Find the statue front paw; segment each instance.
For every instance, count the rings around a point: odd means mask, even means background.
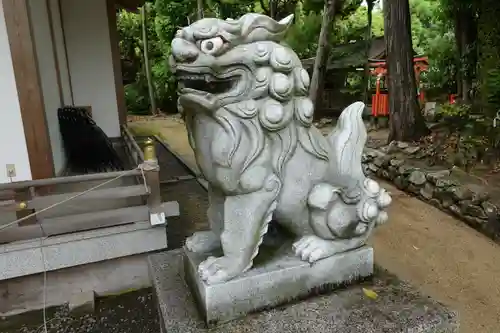
[[[186,249],[192,252],[201,253],[205,253],[213,251],[221,247],[220,241],[220,237],[212,231],[200,231],[195,233],[191,236],[186,239],[185,245]]]
[[[309,263],[313,263],[317,261],[331,256],[338,252],[336,244],[330,240],[326,240],[314,235],[309,235],[301,238],[294,243],[292,247],[294,251],[296,256],[300,257],[304,261],[308,261]]]
[[[209,257],[199,265],[198,270],[199,275],[201,279],[210,285],[218,283],[225,282],[241,274],[247,269],[248,266],[242,265],[241,261],[230,257],[223,256],[218,258],[214,257]]]
[[[390,196],[385,189],[381,188],[379,184],[373,180],[369,179],[366,179],[363,184],[363,191],[362,195],[364,196],[357,208],[358,217],[365,223],[369,223],[374,220],[377,225],[385,223],[388,218],[388,216],[384,209],[386,209],[390,204],[392,200]]]

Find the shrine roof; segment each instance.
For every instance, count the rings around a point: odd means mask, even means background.
[[[366,45],[367,41],[363,40],[353,42],[334,46],[330,51],[327,68],[328,70],[335,69],[347,69],[361,67],[366,63]],[[376,37],[371,40],[371,44],[368,56],[370,62],[384,61],[386,56],[384,36]],[[313,68],[315,57],[304,59],[302,61],[303,66],[307,69]]]

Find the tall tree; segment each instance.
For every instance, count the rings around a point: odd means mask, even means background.
[[[494,116],[500,106],[500,13],[500,2],[496,0],[479,0],[480,7],[479,10],[480,15],[478,25],[479,59],[480,100],[481,104],[482,112],[488,116]]]
[[[156,101],[151,72],[151,66],[149,61],[149,57],[147,27],[147,3],[141,7],[142,39],[143,37],[143,49],[144,65],[145,71],[148,87],[149,96],[150,100],[151,112],[155,116],[157,113]]]
[[[320,34],[319,36],[317,52],[313,68],[313,73],[310,86],[309,96],[316,108],[319,104],[318,97],[322,92],[322,87],[324,79],[324,74],[326,71],[328,55],[328,43],[330,31],[331,32],[337,6],[337,2],[342,0],[325,0]]]
[[[259,0],[259,4],[261,9],[266,15],[275,19],[275,20],[279,20],[295,12],[299,0]]]
[[[203,0],[197,0],[197,19],[199,20],[203,18],[204,16],[204,4]]]
[[[458,55],[457,88],[458,95],[463,103],[471,103],[471,95],[473,83],[476,74],[477,58],[477,45],[476,41],[477,37],[477,6],[474,1],[466,0],[441,0],[441,4],[445,10],[448,17],[452,19],[454,30],[455,42]]]
[[[364,71],[363,85],[364,89],[364,94],[363,98],[365,103],[368,103],[369,95],[369,88],[370,68],[369,55],[372,43],[372,36],[373,14],[373,9],[377,0],[367,0],[367,16],[368,22],[366,30],[366,36],[365,38],[366,42],[366,46],[365,53],[366,57]]]
[[[420,110],[417,93],[413,60],[413,51],[411,31],[411,20],[409,2],[408,0],[386,0],[383,4],[383,8],[385,16],[385,37],[387,57],[389,99],[390,127],[389,141],[395,140],[402,141],[412,141],[417,140],[428,134],[429,131],[425,123],[424,118]]]

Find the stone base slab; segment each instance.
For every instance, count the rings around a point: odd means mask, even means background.
[[[238,333],[255,332],[278,333],[306,332],[311,333],[381,333],[454,333],[458,332],[458,315],[432,299],[421,295],[413,288],[385,271],[375,268],[373,279],[362,284],[357,284],[327,295],[311,297],[302,301],[258,313],[250,314],[243,318],[230,321],[208,330],[195,302],[195,298],[184,280],[184,250],[174,250],[149,256],[150,273],[153,280],[154,293],[157,299],[162,333]],[[372,289],[378,295],[375,300],[365,295],[362,288]]]
[[[373,274],[373,248],[365,247],[321,260],[313,264],[300,260],[291,250],[291,245],[285,244],[282,249],[272,255],[271,259],[260,262],[256,261],[253,268],[241,276],[224,283],[208,285],[200,279],[197,270],[199,264],[206,259],[207,255],[193,253],[186,250],[184,260],[185,279],[196,297],[197,302],[204,318],[209,327],[219,323],[228,321],[265,308],[269,308],[308,296],[312,293],[329,291],[341,286],[350,284]]]

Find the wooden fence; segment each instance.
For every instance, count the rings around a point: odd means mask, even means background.
[[[162,203],[160,195],[159,167],[157,163],[153,140],[148,140],[144,153],[126,127],[122,127],[122,140],[133,165],[138,166],[142,164],[143,168],[132,168],[126,171],[109,172],[0,184],[0,215],[4,216],[0,221],[0,244],[45,237],[116,226],[139,222],[149,221],[151,214],[165,211],[167,203]]]

